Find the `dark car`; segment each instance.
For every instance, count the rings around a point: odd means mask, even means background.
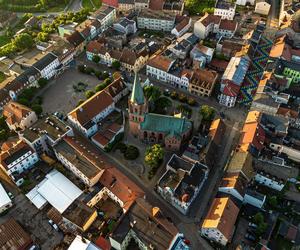
[[[253,235],[248,233],[244,236],[245,238],[246,239],[251,241],[255,241],[256,239],[257,238]]]

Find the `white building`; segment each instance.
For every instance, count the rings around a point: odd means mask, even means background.
[[[271,4],[270,4],[264,0],[256,0],[255,11],[253,12],[266,16],[268,16],[269,12],[270,12]]]
[[[126,34],[127,35],[133,34],[137,32],[136,22],[125,17],[123,17],[117,22],[113,24],[114,29],[121,32]]]
[[[174,34],[177,38],[180,37],[188,31],[191,26],[192,20],[190,17],[186,16],[184,16],[182,20],[172,29],[171,33]]]
[[[236,5],[236,4],[229,0],[217,0],[214,10],[214,15],[221,16],[222,20],[223,19],[233,20],[235,15]]]
[[[149,9],[145,10],[142,10],[139,14],[137,18],[137,24],[139,29],[145,29],[162,31],[166,31],[171,32],[175,25],[175,15],[164,11],[157,11],[159,10],[154,11]]]
[[[102,5],[102,7],[96,11],[90,16],[87,18],[92,19],[97,19],[101,24],[101,29],[104,30],[106,29],[114,23],[116,19],[116,9],[110,6],[104,5]]]
[[[58,212],[62,214],[82,193],[82,191],[68,179],[62,174],[56,170],[52,170],[51,172],[47,174],[43,180],[33,188],[30,192],[25,195],[31,202],[34,205],[39,209],[42,209],[49,202]]]
[[[201,235],[215,242],[224,246],[231,240],[235,229],[235,224],[239,213],[239,209],[232,200],[228,197],[224,198],[215,198],[213,201],[208,213],[204,219],[203,223],[201,227]]]
[[[54,155],[52,148],[60,141],[66,136],[73,136],[73,130],[55,116],[51,114],[51,116],[40,119],[34,124],[30,127],[19,133],[19,137],[21,138],[32,148],[39,154],[41,154],[45,152],[49,155]]]
[[[21,140],[14,144],[8,143],[7,142],[5,147],[6,148],[2,147],[2,151],[0,157],[1,160],[0,165],[4,172],[13,179],[18,186],[22,184],[23,182],[23,178],[18,178],[14,177],[22,173],[26,170],[31,168],[35,165],[34,164],[38,162],[39,158],[36,152],[23,141]]]
[[[44,78],[48,80],[53,77],[56,73],[56,70],[60,63],[58,57],[52,53],[50,52],[39,60],[34,64],[32,66],[37,69],[40,73],[42,78]]]
[[[243,203],[245,204],[249,204],[258,208],[262,208],[266,200],[266,195],[263,195],[253,190],[249,189],[247,189],[244,198]]]
[[[0,184],[0,215],[5,211],[11,207],[13,206],[11,205],[13,205],[11,200],[1,183]]]
[[[99,248],[90,241],[82,236],[78,235],[77,234],[74,240],[73,240],[71,244],[68,248],[68,250],[102,250]]]
[[[87,100],[72,111],[68,115],[68,120],[81,132],[87,137],[89,137],[96,133],[98,129],[98,123],[115,109],[115,104],[112,97],[105,91],[100,91]]]
[[[229,19],[222,19],[221,16],[217,15],[207,14],[207,13],[197,21],[194,24],[194,34],[201,39],[205,39],[209,34],[216,34],[216,38],[223,37],[232,38],[234,35],[237,29],[238,24],[236,21]]]
[[[255,181],[262,185],[263,185],[276,190],[279,191],[280,191],[284,188],[285,184],[283,180],[279,179],[276,177],[262,171],[259,171],[255,176]]]
[[[37,121],[37,116],[35,112],[31,109],[23,105],[13,101],[10,101],[8,104],[3,107],[3,115],[4,115],[6,119],[6,123],[8,126],[10,130],[12,130],[17,131],[15,130],[20,129],[22,130],[27,128]]]
[[[97,155],[98,153],[97,151],[93,150],[93,146],[82,139],[75,139],[75,137],[65,137],[64,140],[59,143],[54,147],[54,151],[57,158],[63,165],[82,181],[85,185],[90,187],[95,185],[99,180],[104,171],[105,165],[101,158]]]
[[[208,176],[208,167],[198,162],[191,163],[178,156],[173,154],[166,167],[166,171],[163,175],[158,182],[157,189],[158,193],[165,199],[170,203],[183,214],[187,214],[190,206],[201,190]]]

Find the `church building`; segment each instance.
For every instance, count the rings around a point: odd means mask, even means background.
[[[192,130],[192,122],[184,118],[174,116],[164,115],[152,113],[148,113],[148,100],[145,98],[144,93],[137,74],[136,73],[135,77],[131,96],[128,103],[129,111],[129,120],[130,132],[136,137],[147,143],[159,143],[164,144],[167,149],[172,150],[179,150],[182,142],[188,140]]]

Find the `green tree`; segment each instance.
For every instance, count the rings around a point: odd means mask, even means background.
[[[42,114],[43,110],[41,105],[37,104],[33,104],[31,107],[34,112],[38,115]]]
[[[31,48],[33,46],[34,42],[32,36],[31,36],[27,33],[22,33],[17,36],[16,37],[13,41],[13,43],[17,48],[23,50],[21,49]]]
[[[48,80],[44,78],[40,78],[38,81],[38,83],[40,87],[41,88],[45,87],[47,85],[48,81]]]
[[[100,61],[100,57],[98,55],[94,55],[92,59],[94,61],[92,62],[99,63]]]
[[[9,134],[7,130],[3,129],[1,129],[0,132],[0,140],[7,140],[9,136]]]
[[[276,208],[278,204],[277,197],[275,196],[271,196],[270,198],[269,196],[268,202],[269,204],[272,208]]]
[[[259,212],[255,214],[253,220],[254,218],[254,223],[257,224],[263,223],[264,222],[264,218],[262,213]]]
[[[119,70],[121,66],[121,63],[118,61],[116,60],[112,62],[112,67],[117,70]]]
[[[94,91],[90,90],[89,90],[85,92],[85,95],[87,99],[88,99],[94,95],[96,93]]]
[[[215,110],[211,107],[207,105],[202,105],[199,112],[202,117],[203,120],[206,121],[210,121],[214,118],[215,112]]]
[[[161,97],[160,97],[156,100],[155,105],[155,110],[154,112],[156,113],[163,114],[165,113],[165,109],[172,106],[172,101],[168,98],[163,96]]]
[[[128,160],[133,160],[137,159],[139,155],[139,151],[138,148],[132,145],[128,145],[125,152],[124,153],[124,157]]]
[[[104,83],[100,83],[102,84],[98,84],[95,88],[95,91],[98,92],[104,89],[107,85]]]
[[[149,101],[155,103],[161,95],[162,93],[158,87],[157,86],[149,85],[150,86],[145,86],[144,88],[144,92],[145,96],[148,100]]]
[[[37,35],[36,39],[39,41],[44,42],[48,41],[49,37],[49,34],[46,32],[39,32]]]
[[[154,144],[154,145],[148,148],[147,149],[145,153],[145,163],[151,167],[152,168],[153,168],[157,167],[162,160],[163,160],[164,156],[164,150],[161,145],[157,144]]]

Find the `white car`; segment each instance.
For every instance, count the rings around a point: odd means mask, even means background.
[[[50,219],[49,221],[48,219],[48,223],[57,231],[59,231],[59,229],[57,225]]]

